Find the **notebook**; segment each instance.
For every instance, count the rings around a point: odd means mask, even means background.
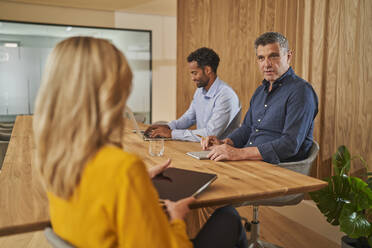
[[[166,200],[177,201],[184,198],[197,195],[210,185],[218,176],[215,174],[211,174],[207,173],[188,170],[181,169],[172,167],[167,169],[162,173],[153,178],[152,181],[154,186],[157,190],[159,194],[159,198],[162,200]]]
[[[208,157],[208,153],[209,155],[210,151],[196,151],[194,152],[187,152],[186,154],[197,159],[202,160],[207,160],[209,159]]]

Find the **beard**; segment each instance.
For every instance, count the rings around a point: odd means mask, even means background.
[[[206,87],[208,85],[208,81],[201,81],[201,80],[196,83],[196,84],[198,88]]]
[[[203,88],[207,86],[209,82],[210,78],[203,72],[203,74],[199,81],[196,82],[196,84],[198,88],[202,88],[203,86]]]

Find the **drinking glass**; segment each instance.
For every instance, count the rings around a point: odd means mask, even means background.
[[[164,152],[164,140],[162,139],[154,139],[149,141],[149,154],[152,156],[163,156]]]

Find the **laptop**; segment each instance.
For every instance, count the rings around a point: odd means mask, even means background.
[[[140,130],[137,122],[132,111],[131,110],[127,105],[125,111],[128,114],[129,118],[132,122],[132,125],[133,123],[135,129],[132,131],[136,133],[146,141],[155,140],[172,140],[172,138],[159,137],[155,137],[153,138],[149,136],[145,132],[145,130]]]
[[[140,131],[143,135],[143,139],[146,141],[155,140],[163,140],[167,141],[168,140],[172,140],[172,138],[164,137],[150,137],[144,130],[140,130]]]
[[[157,189],[159,196],[160,200],[166,200],[177,201],[187,197],[196,196],[209,186],[217,177],[217,175],[208,173],[193,171],[176,168],[170,167],[172,168],[167,168],[164,172],[158,175],[152,179],[153,185]]]

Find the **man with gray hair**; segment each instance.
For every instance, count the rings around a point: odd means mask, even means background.
[[[264,79],[251,98],[250,107],[241,126],[233,131],[227,138],[220,140],[214,136],[209,136],[201,141],[202,149],[212,149],[208,156],[212,160],[263,160],[270,163],[277,164],[281,162],[298,161],[306,158],[313,142],[314,119],[318,111],[318,98],[311,85],[303,79],[296,75],[290,65],[292,52],[289,48],[287,39],[282,34],[275,32],[266,32],[255,40],[255,47],[257,62]]]

